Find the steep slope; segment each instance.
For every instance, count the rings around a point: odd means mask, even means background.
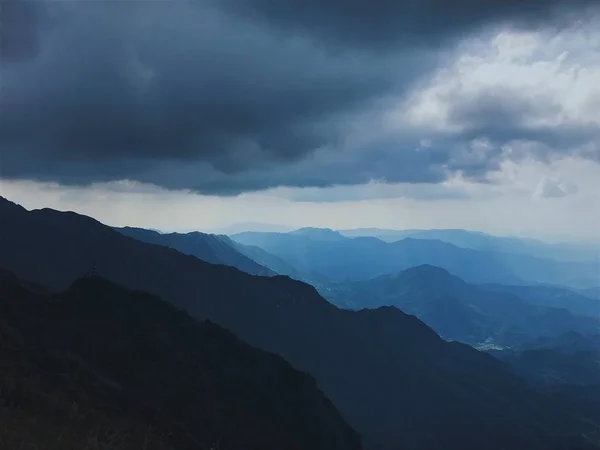
[[[194,256],[204,261],[214,264],[220,264],[235,267],[243,271],[254,275],[267,276],[274,276],[275,272],[257,263],[231,246],[227,236],[220,236],[198,232],[184,233],[175,233],[163,234],[153,231],[139,228],[126,227],[115,229],[125,235],[144,242],[160,245],[176,249],[182,253]]]
[[[510,284],[552,283],[576,287],[589,287],[597,285],[598,261],[576,262],[567,262],[538,258],[526,255],[461,248],[440,240],[407,238],[390,243],[371,237],[341,238],[320,240],[314,230],[309,233],[265,233],[249,232],[230,236],[234,240],[242,244],[258,246],[305,272],[313,270],[325,277],[337,280],[362,280],[400,271],[412,267],[425,264],[439,266],[470,282]]]
[[[300,270],[276,256],[272,255],[261,248],[256,246],[244,245],[232,240],[233,239],[228,238],[234,248],[241,253],[252,259],[258,263],[272,270],[281,275],[287,275],[293,278],[293,274],[301,274]]]
[[[559,308],[563,308],[575,314],[593,317],[600,318],[600,300],[594,299],[578,293],[572,290],[565,288],[553,286],[525,286],[503,285],[482,285],[481,287],[490,291],[510,294],[518,297],[527,303],[532,305]]]
[[[200,319],[208,318],[228,328],[250,344],[282,356],[296,368],[310,373],[352,426],[362,434],[370,449],[426,450],[436,448],[469,450],[515,448],[554,450],[571,450],[593,448],[581,435],[597,429],[570,408],[530,389],[525,382],[514,376],[498,361],[463,344],[446,342],[416,318],[391,307],[357,312],[340,310],[321,298],[312,286],[283,277],[255,277],[226,266],[212,265],[169,248],[144,243],[122,235],[92,219],[74,214],[45,210],[29,212],[3,200],[0,207],[0,263],[23,277],[58,288],[66,287],[95,261],[101,275],[131,288],[142,288],[160,296]]]
[[[256,246],[240,244],[228,237],[224,237],[227,241],[227,243],[241,253],[278,274],[288,276],[293,279],[311,284],[322,294],[337,286],[338,282],[334,281],[311,269],[302,270],[285,261],[279,257],[271,254],[260,247]]]
[[[425,265],[409,269],[394,275],[388,275],[365,281],[348,283],[328,292],[327,298],[335,304],[353,309],[368,308],[375,308],[386,305],[395,306],[403,311],[418,317],[447,339],[456,340],[474,345],[493,344],[504,346],[511,346],[543,336],[557,336],[571,330],[577,330],[583,333],[592,333],[600,327],[600,320],[576,316],[563,309],[531,305],[510,294],[482,289],[480,286],[472,285],[438,267]]]
[[[105,448],[155,448],[286,449],[361,449],[360,439],[318,389],[314,379],[295,370],[281,358],[250,347],[216,324],[198,322],[166,302],[148,294],[128,290],[101,278],[78,279],[66,292],[52,299],[30,291],[9,274],[0,273],[0,327],[2,362],[0,374],[2,406],[0,416],[14,418],[0,427],[0,443],[7,444],[8,435],[15,447],[19,440],[45,448],[66,448],[59,445],[60,431],[66,429],[72,434],[62,445],[85,449],[86,439],[98,439]]]

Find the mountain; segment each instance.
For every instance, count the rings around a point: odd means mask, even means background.
[[[194,256],[206,262],[234,267],[249,274],[263,276],[286,275],[298,280],[318,284],[319,274],[305,273],[277,257],[256,246],[247,246],[234,241],[226,235],[217,235],[198,232],[182,233],[171,233],[167,234],[141,228],[125,227],[123,228],[114,228],[122,234],[144,242],[165,246],[175,249],[182,253]],[[308,233],[313,229],[299,229],[297,234]]]
[[[321,276],[313,271],[309,272],[304,272],[291,264],[276,256],[271,254],[257,246],[247,245],[241,244],[229,238],[228,243],[239,252],[261,265],[268,268],[279,275],[285,275],[300,281],[305,281],[315,286],[320,282],[328,282],[329,280]]]
[[[600,334],[586,336],[575,332],[571,332],[551,338],[538,339],[534,341],[525,343],[514,348],[493,352],[494,355],[506,363],[511,369],[515,373],[536,385],[545,387],[566,385],[577,386],[600,387]]]
[[[600,287],[593,287],[591,288],[583,289],[579,289],[578,292],[583,295],[587,296],[587,297],[600,300]]]
[[[587,334],[596,331],[600,326],[600,320],[576,316],[563,309],[532,305],[509,293],[485,290],[479,286],[470,284],[438,267],[425,265],[412,268],[393,275],[386,275],[370,280],[347,283],[327,293],[327,297],[331,302],[340,306],[354,309],[367,308],[375,308],[387,305],[394,306],[407,313],[417,316],[446,339],[456,340],[474,345],[493,344],[503,346],[511,346],[543,336],[555,336],[574,329]]]
[[[492,291],[506,293],[516,296],[529,304],[537,306],[543,306],[566,309],[574,314],[600,318],[600,300],[591,298],[578,293],[573,290],[565,288],[553,286],[522,286],[500,285],[482,285],[482,288]]]
[[[497,353],[496,356],[507,364],[515,374],[519,375],[533,384],[542,386],[565,385],[575,385],[592,386],[600,383],[600,364],[599,351],[587,352],[567,352],[550,349],[537,349],[518,352]]]
[[[247,231],[266,232],[287,232],[292,230],[294,228],[285,225],[255,222],[238,222],[240,223],[235,223],[219,228],[214,231],[215,234],[232,234],[239,233]]]
[[[543,349],[551,349],[566,352],[583,352],[600,351],[600,327],[595,334],[590,334],[584,335],[578,332],[572,331],[556,336],[539,338],[533,341],[524,342],[524,343],[510,350],[517,351],[523,351]]]
[[[235,267],[243,271],[254,275],[267,276],[274,276],[275,272],[257,263],[235,249],[231,244],[230,239],[226,236],[221,236],[199,232],[162,234],[154,231],[139,228],[126,227],[115,229],[125,235],[141,241],[173,248],[183,253],[195,256],[204,261],[214,264],[220,264]]]
[[[396,242],[388,243],[372,237],[340,238],[322,240],[317,238],[318,233],[311,231],[308,235],[304,233],[264,233],[248,232],[230,236],[234,241],[246,245],[257,246],[305,272],[317,272],[323,277],[335,280],[362,280],[396,272],[419,265],[428,264],[441,267],[469,282],[507,284],[517,285],[539,283],[550,283],[581,288],[596,286],[598,279],[598,261],[568,262],[533,257],[528,255],[476,250],[458,247],[440,240],[407,238]]]
[[[598,427],[587,420],[575,406],[571,407],[531,388],[493,357],[460,343],[444,341],[432,330],[416,318],[391,307],[356,312],[338,309],[321,297],[313,287],[283,276],[267,277],[252,276],[231,267],[210,264],[172,249],[135,240],[85,216],[48,210],[28,211],[5,200],[0,200],[0,264],[22,277],[58,289],[68,288],[95,261],[99,275],[132,289],[142,289],[158,295],[199,320],[209,319],[229,329],[249,344],[283,357],[297,369],[309,373],[351,426],[361,433],[369,450],[398,449],[414,450],[459,448],[463,450],[517,448],[537,450],[572,450],[598,448],[582,436],[596,432]]]
[[[359,436],[345,423],[336,409],[317,387],[313,377],[296,371],[280,357],[252,348],[218,325],[196,321],[170,304],[146,293],[128,290],[96,276],[78,280],[65,292],[52,297],[31,290],[9,273],[0,270],[0,334],[1,340],[0,401],[0,441],[2,448],[31,448],[58,449],[72,448],[133,449],[257,449],[356,449],[362,448]]]
[[[386,242],[394,242],[408,237],[423,230],[413,229],[402,230],[384,229],[371,227],[369,228],[345,229],[337,230],[343,236],[351,238],[362,237],[374,237]]]
[[[340,230],[341,234],[348,237],[368,236],[377,238],[387,242],[394,242],[405,238],[439,240],[464,248],[468,248],[476,250],[520,254],[544,258],[570,261],[597,261],[600,257],[600,249],[599,245],[566,244],[548,243],[533,239],[495,236],[485,233],[460,229],[437,229],[421,230],[417,229],[407,230],[389,230],[373,228],[366,229]]]
[[[319,228],[309,227],[305,227],[292,231],[288,233],[289,235],[304,236],[313,239],[321,241],[341,241],[345,240],[344,236],[338,232],[330,229]]]

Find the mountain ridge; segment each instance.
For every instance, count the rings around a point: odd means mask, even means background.
[[[542,283],[562,284],[577,288],[594,287],[597,283],[598,261],[567,262],[519,254],[478,250],[460,247],[437,239],[419,239],[411,237],[388,243],[374,237],[363,237],[320,240],[310,236],[285,233],[264,233],[249,232],[229,236],[240,244],[257,246],[305,272],[313,271],[327,278],[339,281],[367,279],[400,271],[410,267],[425,264],[440,266],[471,283],[494,283],[519,285]]]
[[[175,249],[182,253],[194,256],[208,263],[225,265],[235,267],[250,274],[264,276],[274,276],[276,272],[261,265],[240,252],[231,245],[228,237],[198,232],[184,233],[160,233],[142,228],[124,227],[115,229],[125,235],[149,243],[161,245]]]
[[[351,426],[361,433],[369,450],[398,449],[423,450],[438,447],[468,450],[513,448],[518,447],[536,450],[569,450],[594,448],[579,436],[596,428],[580,418],[580,414],[529,388],[524,381],[510,374],[502,363],[463,344],[446,342],[421,321],[394,308],[387,308],[358,312],[340,310],[323,299],[312,286],[283,276],[259,277],[246,274],[233,267],[212,265],[173,249],[135,240],[100,224],[57,214],[60,220],[38,212],[8,208],[0,201],[0,263],[21,277],[59,289],[66,288],[86,271],[92,261],[96,262],[98,274],[130,289],[144,290],[165,299],[199,320],[209,319],[228,329],[253,346],[282,356],[296,369],[311,374]]]
[[[473,285],[441,268],[429,265],[421,265],[390,275],[385,275],[369,280],[339,284],[325,295],[332,303],[352,309],[375,308],[385,305],[393,305],[407,313],[416,315],[447,339],[458,340],[476,346],[493,344],[503,346],[512,346],[521,342],[541,337],[557,335],[572,330],[591,333],[600,327],[600,317],[580,317],[571,313],[567,309],[528,303],[510,292],[506,293],[500,289],[490,290],[478,285]]]
[[[359,437],[342,419],[340,414],[318,388],[313,377],[295,370],[281,357],[258,350],[241,341],[230,332],[213,323],[196,321],[170,304],[145,292],[129,290],[97,276],[76,279],[64,292],[50,298],[26,290],[26,284],[0,269],[0,298],[3,365],[0,380],[5,388],[0,393],[0,415],[20,416],[15,433],[0,428],[0,443],[8,444],[5,439],[34,442],[39,434],[54,431],[54,435],[39,443],[43,448],[64,449],[68,443],[57,438],[62,427],[73,433],[70,439],[78,442],[96,434],[96,425],[100,430],[98,448],[184,448],[204,450],[216,444],[225,449],[277,449],[302,450],[310,448],[362,449]],[[23,364],[29,368],[16,385],[9,382]],[[90,419],[73,419],[70,398],[81,415]],[[52,399],[43,394],[47,389],[53,392]],[[142,429],[127,430],[132,425]]]

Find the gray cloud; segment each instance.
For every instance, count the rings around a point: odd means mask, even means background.
[[[357,151],[342,151],[341,139],[357,115],[373,109],[388,96],[399,96],[421,77],[441,64],[455,38],[479,26],[509,20],[521,24],[553,23],[557,12],[592,4],[585,1],[538,1],[523,9],[514,1],[462,1],[449,8],[447,2],[344,2],[243,1],[151,2],[26,2],[11,0],[1,14],[12,24],[3,28],[0,117],[0,168],[2,177],[34,179],[72,184],[129,179],[173,188],[225,195],[277,186],[326,186],[334,184],[357,184],[375,180],[391,182],[440,182],[455,170],[478,176],[493,168],[499,159],[490,152],[489,158],[474,157],[467,142],[484,135],[493,142],[518,131],[524,109],[490,100],[486,111],[467,103],[454,112],[455,120],[471,124],[462,137],[432,136],[437,144],[426,148],[418,146],[423,136],[415,129]]]
[[[560,198],[575,194],[579,191],[578,186],[572,183],[561,179],[553,179],[545,177],[539,183],[534,196],[544,198]]]
[[[282,197],[296,202],[325,203],[348,201],[362,201],[403,198],[409,198],[424,201],[447,200],[462,200],[470,198],[469,193],[459,187],[425,183],[415,184],[372,184],[365,185],[339,186],[325,190],[311,188],[300,190],[285,191],[278,194]]]
[[[585,158],[600,160],[600,126],[592,122],[575,122],[567,120],[559,120],[560,124],[553,123],[554,119],[567,116],[563,106],[546,97],[531,93],[517,92],[505,89],[489,89],[468,97],[446,99],[450,107],[449,120],[452,125],[457,126],[463,130],[454,137],[461,141],[467,141],[480,138],[488,143],[486,147],[487,157],[482,159],[483,164],[480,168],[483,174],[505,157],[518,158],[525,156],[534,156],[541,159],[549,159],[555,156],[575,155],[585,149]],[[525,152],[508,154],[505,147],[513,143],[521,143],[520,148]]]

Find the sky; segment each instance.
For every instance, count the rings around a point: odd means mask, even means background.
[[[600,3],[594,0],[492,0],[422,1],[260,0],[36,1],[8,0],[0,12],[0,194],[29,208],[47,207],[84,213],[112,225],[132,225],[171,231],[226,231],[241,223],[271,224],[283,228],[303,227],[460,228],[554,240],[600,240]]]

